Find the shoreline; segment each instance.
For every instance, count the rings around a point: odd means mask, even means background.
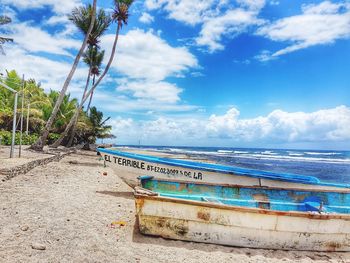
[[[54,162],[35,168],[27,173],[23,174],[4,182],[0,182],[0,230],[0,258],[5,262],[139,262],[250,262],[254,263],[263,262],[350,262],[350,253],[334,253],[295,251],[281,251],[241,248],[180,241],[168,240],[161,238],[144,236],[139,233],[135,219],[135,210],[133,192],[118,176],[119,171],[109,167],[105,168],[96,153],[82,151],[66,156],[59,162]],[[32,249],[32,244],[40,244],[44,246],[45,250]]]

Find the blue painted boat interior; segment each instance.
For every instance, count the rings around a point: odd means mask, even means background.
[[[249,169],[238,167],[207,163],[175,159],[164,158],[133,153],[125,152],[115,150],[100,148],[96,150],[102,153],[108,154],[145,161],[150,162],[167,165],[178,166],[186,168],[196,169],[206,171],[240,175],[263,179],[275,180],[298,183],[318,185],[331,186],[345,188],[350,188],[350,185],[346,184],[340,184],[321,182],[317,177],[296,174],[286,173],[278,173],[266,171],[259,170]]]
[[[265,209],[277,211],[288,211],[309,212],[337,214],[350,214],[350,193],[340,192],[326,192],[302,191],[290,189],[278,189],[251,187],[225,186],[219,185],[199,184],[187,182],[177,182],[166,180],[159,180],[155,179],[151,176],[140,176],[141,187],[155,192],[164,197],[168,197],[182,199],[206,202],[244,207]]]

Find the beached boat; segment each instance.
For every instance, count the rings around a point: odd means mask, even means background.
[[[140,232],[147,235],[160,236],[165,238],[226,245],[233,246],[271,249],[294,250],[327,251],[350,251],[350,193],[340,191],[309,191],[297,189],[287,189],[252,187],[232,185],[220,185],[166,180],[168,179],[154,179],[150,176],[142,176],[141,181],[141,187],[135,187],[135,199],[137,216]]]
[[[350,186],[343,184],[337,184],[322,182],[317,177],[293,174],[269,172],[230,166],[184,160],[165,158],[138,154],[110,149],[106,149],[98,148],[97,150],[103,157],[106,164],[117,168],[118,174],[129,186],[134,187],[138,185],[138,177],[145,174],[154,176],[158,178],[165,178],[188,181],[224,184],[234,184],[250,186],[277,187],[289,188],[312,189],[326,190],[339,189],[350,192]]]

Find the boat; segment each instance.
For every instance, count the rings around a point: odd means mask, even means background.
[[[324,182],[313,176],[300,175],[287,173],[280,173],[250,169],[225,165],[178,159],[167,158],[133,153],[114,149],[97,148],[97,151],[101,154],[105,164],[117,168],[117,175],[130,186],[134,187],[138,185],[138,177],[145,174],[154,176],[158,178],[165,178],[179,180],[210,183],[225,184],[236,184],[249,186],[272,187],[294,188],[307,189],[332,190],[342,189],[350,192],[350,185]]]
[[[350,193],[341,191],[329,191],[290,189],[259,187],[235,185],[223,185],[195,182],[188,182],[165,179],[156,179],[151,176],[141,176],[140,185],[134,190],[137,217],[139,229],[142,234],[156,236],[171,239],[243,247],[285,250],[329,251],[350,251]]]

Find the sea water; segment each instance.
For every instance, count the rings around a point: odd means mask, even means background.
[[[233,148],[211,147],[179,147],[157,146],[123,146],[126,147],[139,148],[168,153],[173,154],[185,154],[191,157],[208,159],[217,163],[234,166],[253,169],[277,172],[282,172],[299,174],[304,175],[309,175],[317,177],[322,181],[338,183],[350,183],[350,151],[308,150],[276,149],[246,148]]]

